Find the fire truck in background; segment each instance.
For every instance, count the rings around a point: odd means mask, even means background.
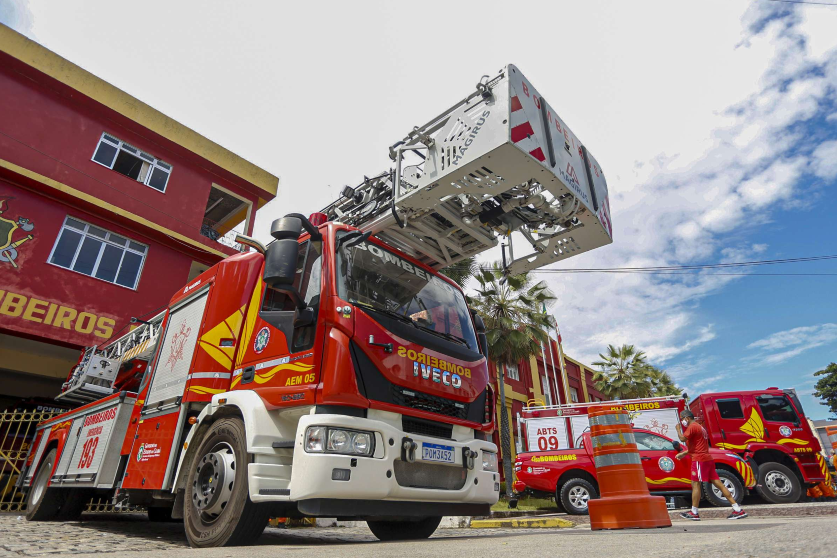
[[[795,503],[810,489],[818,488],[828,494],[832,479],[821,453],[819,442],[809,426],[795,391],[769,388],[765,390],[704,394],[696,397],[688,404],[698,422],[706,428],[718,468],[727,470],[734,479],[721,478],[730,489],[754,488],[763,499],[771,503]],[[518,476],[517,491],[532,488],[554,494],[557,501],[562,501],[564,485],[575,476],[564,474],[571,467],[564,462],[540,464],[537,472],[544,474],[536,481],[527,469],[532,467],[533,452],[548,455],[556,451],[583,448],[584,433],[588,431],[587,408],[602,403],[526,407],[518,417],[518,461],[515,468]],[[604,402],[625,407],[631,413],[633,427],[677,441],[678,413],[686,407],[682,397],[670,397]],[[752,483],[741,463],[747,464],[757,482]],[[596,490],[595,478],[580,475]],[[683,481],[689,476],[673,475],[670,482]],[[650,486],[658,481],[646,468]],[[549,479],[555,485],[545,486],[543,479]],[[545,469],[561,469],[560,474]],[[595,492],[588,491],[588,497],[594,497]]]
[[[505,271],[515,275],[612,242],[606,183],[599,164],[516,67],[509,64],[494,78],[484,77],[469,95],[389,148],[394,168],[342,191],[340,199],[309,219],[295,213],[273,222],[269,246],[239,235],[238,242],[253,249],[220,262],[174,294],[166,310],[110,344],[85,350],[57,399],[82,406],[39,425],[21,480],[30,520],[75,519],[93,494],[111,495],[119,502],[146,506],[152,519],[182,518],[189,543],[196,548],[248,543],[260,535],[270,516],[349,517],[365,520],[379,539],[426,538],[437,528],[442,515],[483,515],[499,499],[497,448],[492,442],[495,401],[489,383],[483,322],[467,308],[461,288],[438,271],[516,236],[532,245],[532,252],[509,262]]]
[[[710,438],[710,444],[753,460],[758,465],[759,481],[756,490],[763,499],[771,503],[796,503],[806,492],[822,483],[830,487],[832,480],[821,451],[819,440],[810,427],[795,390],[770,387],[765,390],[729,392],[699,395],[690,402],[690,408],[699,422],[705,426]]]

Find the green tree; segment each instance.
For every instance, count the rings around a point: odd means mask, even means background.
[[[644,352],[636,350],[633,345],[623,345],[617,348],[613,345],[608,345],[606,353],[599,355],[601,360],[591,363],[601,369],[593,374],[593,381],[597,389],[610,399],[629,399],[650,396],[653,392],[653,386],[649,376],[647,359]]]
[[[479,266],[476,261],[476,258],[472,256],[464,259],[442,270],[442,273],[464,288],[464,287],[468,280],[475,277],[479,271]]]
[[[500,436],[507,495],[512,496],[511,436],[509,419],[505,401],[505,382],[506,366],[520,362],[539,352],[541,343],[547,343],[547,329],[552,326],[551,319],[542,309],[556,299],[543,281],[535,282],[529,274],[502,277],[491,270],[500,268],[496,263],[489,266],[483,266],[474,277],[479,284],[474,297],[469,297],[469,302],[479,313],[485,321],[489,358],[498,365],[500,397]]]
[[[682,395],[682,388],[678,387],[674,381],[668,373],[656,367],[649,365],[647,368],[647,372],[652,388],[651,390],[652,396],[658,397]]]
[[[813,376],[824,376],[817,381],[813,395],[822,399],[822,404],[826,405],[834,416],[837,420],[837,365],[833,361],[825,369],[815,372]]]

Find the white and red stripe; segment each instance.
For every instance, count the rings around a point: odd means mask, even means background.
[[[546,160],[544,152],[536,137],[533,127],[527,116],[520,100],[517,94],[512,86],[512,96],[510,102],[510,137],[512,142],[541,162]]]

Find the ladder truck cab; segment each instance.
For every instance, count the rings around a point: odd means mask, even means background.
[[[832,480],[817,437],[811,429],[795,390],[771,387],[764,390],[729,392],[699,395],[690,402],[690,407],[696,418],[707,429],[711,445],[743,456],[757,463],[759,480],[756,492],[769,503],[795,503],[810,489],[822,484],[829,486]]]
[[[433,533],[444,515],[486,515],[499,494],[497,449],[493,442],[495,397],[489,383],[483,321],[467,307],[462,289],[439,270],[498,245],[498,239],[523,238],[533,250],[507,262],[507,273],[525,272],[612,242],[606,183],[599,164],[516,67],[509,65],[493,78],[484,77],[470,95],[390,147],[394,168],[343,190],[341,198],[310,218],[294,213],[273,222],[269,246],[240,235],[237,241],[253,249],[220,262],[177,292],[164,312],[108,346],[87,348],[58,398],[83,406],[39,425],[22,479],[30,520],[75,518],[92,494],[113,495],[116,501],[147,506],[151,518],[182,518],[190,545],[200,547],[246,544],[259,536],[270,516],[355,518],[365,520],[378,539],[424,539]]]

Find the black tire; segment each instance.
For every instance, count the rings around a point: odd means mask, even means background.
[[[181,522],[183,519],[177,519],[172,517],[173,507],[147,507],[147,514],[150,522]]]
[[[57,456],[57,449],[53,447],[40,462],[30,489],[27,495],[26,508],[26,518],[30,521],[46,521],[55,520],[64,501],[62,492],[57,488],[47,487]]]
[[[769,503],[781,504],[798,502],[803,494],[802,485],[794,472],[785,465],[775,462],[767,462],[759,465],[759,481],[756,489],[759,495]]]
[[[586,515],[589,513],[587,503],[591,499],[596,499],[600,497],[595,486],[587,480],[582,478],[572,478],[564,483],[556,495],[556,499],[568,514],[575,515]]]
[[[201,441],[188,470],[184,506],[184,523],[187,539],[192,547],[201,548],[252,544],[261,534],[269,521],[269,506],[254,504],[249,497],[247,471],[250,458],[246,450],[245,428],[242,419],[235,417],[221,419],[212,424]]]
[[[64,501],[61,506],[56,516],[56,520],[65,521],[72,521],[79,520],[82,514],[85,510],[93,495],[93,491],[85,489],[76,488],[74,489],[65,489]]]
[[[411,540],[419,540],[429,538],[436,530],[441,521],[442,516],[432,516],[412,521],[385,521],[371,520],[367,521],[368,527],[377,538],[382,541]]]
[[[718,475],[727,488],[731,493],[736,503],[742,503],[744,495],[744,489],[743,484],[736,474],[726,469],[718,468],[717,471]],[[702,488],[705,499],[714,506],[719,507],[730,507],[731,504],[712,483],[704,482]]]

